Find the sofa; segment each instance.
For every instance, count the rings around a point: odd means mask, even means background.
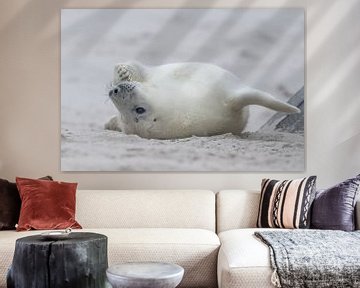
[[[108,237],[108,261],[110,266],[116,263],[139,261],[161,261],[175,263],[185,268],[184,278],[179,287],[218,287],[222,288],[251,287],[273,287],[270,280],[272,272],[270,265],[269,250],[267,246],[253,236],[254,231],[259,230],[256,226],[256,221],[260,195],[258,191],[226,190],[216,193],[206,190],[78,190],[76,196],[76,218],[83,227],[82,231],[101,233]],[[6,287],[6,274],[11,263],[17,238],[38,234],[45,231],[34,231],[18,232],[13,231],[0,231],[0,288]],[[357,205],[357,223],[360,224],[360,205]]]

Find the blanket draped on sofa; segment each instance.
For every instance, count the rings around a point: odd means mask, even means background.
[[[360,231],[348,232],[324,230],[290,230],[288,231],[269,231],[255,232],[255,236],[261,239],[270,249],[271,265],[274,270],[272,282],[275,286],[284,288],[289,287],[314,287],[318,288],[325,287],[360,287]]]

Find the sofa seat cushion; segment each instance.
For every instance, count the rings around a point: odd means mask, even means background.
[[[218,265],[218,278],[219,288],[256,287],[274,287],[271,283],[272,270],[270,266],[270,257],[269,248],[262,242],[254,236],[254,231],[271,230],[275,229],[255,228],[250,228],[248,229],[237,229],[225,231],[220,233],[219,236],[221,243],[221,247],[219,252]]]
[[[108,255],[109,265],[126,262],[147,261],[159,261],[175,263],[183,267],[185,270],[184,278],[179,287],[216,287],[216,270],[218,251],[220,244],[219,239],[215,233],[209,230],[197,229],[163,228],[151,228],[119,229],[116,228],[112,229],[92,229],[72,230],[75,232],[91,232],[103,234],[108,237]],[[1,231],[0,234],[0,267],[0,287],[6,287],[6,276],[7,270],[11,263],[14,251],[16,239],[22,237],[38,234],[45,231],[28,231],[24,232],[6,231]]]
[[[149,261],[158,261],[175,263],[183,267],[185,271],[183,279],[179,287],[216,287],[216,270],[218,251],[220,244],[218,237],[214,232],[208,230],[198,229],[158,228],[138,228],[136,229],[107,229],[103,231],[97,230],[109,237],[109,246],[108,253],[109,265],[126,262]]]

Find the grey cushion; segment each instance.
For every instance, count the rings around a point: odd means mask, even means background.
[[[317,229],[341,230],[348,231],[353,231],[355,228],[355,207],[356,197],[359,189],[360,181],[360,173],[358,176],[344,181],[334,186],[327,189],[317,191],[312,208],[311,227]]]

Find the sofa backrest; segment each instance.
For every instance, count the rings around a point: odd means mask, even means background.
[[[76,220],[85,228],[197,228],[215,231],[215,193],[207,190],[78,190],[76,196]]]
[[[228,230],[243,228],[255,228],[256,226],[258,212],[260,199],[260,191],[236,190],[224,190],[216,193],[217,233]],[[360,200],[358,198],[355,209],[355,220],[356,230],[360,230]]]
[[[228,230],[242,228],[255,228],[257,219],[258,210],[260,198],[260,191],[234,190],[224,190],[216,193],[217,221],[217,233]]]

